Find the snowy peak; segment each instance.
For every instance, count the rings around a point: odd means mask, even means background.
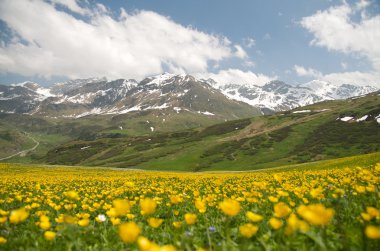
[[[293,86],[277,80],[268,83],[263,86],[247,85],[248,86],[238,85],[226,85],[221,88],[222,92],[231,98],[245,102],[253,106],[267,108],[276,111],[281,111],[288,110],[326,100],[343,99],[349,98],[355,96],[361,96],[376,91],[377,88],[369,86],[364,86],[366,87],[345,84],[340,86],[337,86],[325,81],[315,80],[297,86]]]
[[[25,84],[17,86],[27,93],[19,95],[19,99],[12,100],[24,108],[16,111],[10,110],[10,106],[0,101],[0,111],[5,112],[19,112],[52,117],[68,117],[77,118],[93,114],[120,114],[156,111],[161,111],[167,113],[189,113],[199,116],[217,116],[221,119],[234,119],[253,116],[260,113],[258,109],[241,102],[230,99],[206,82],[198,80],[191,75],[177,75],[167,73],[143,79],[140,83],[134,80],[121,79],[110,81],[103,79],[85,79],[73,80],[53,85],[50,89],[42,89],[37,85],[29,87]],[[15,98],[8,96],[9,100]],[[1,88],[8,88],[8,85]]]
[[[131,112],[153,110],[171,110],[177,113],[185,111],[211,116],[211,114],[225,116],[229,112],[231,117],[237,118],[255,114],[258,110],[267,111],[284,111],[326,100],[341,99],[364,95],[377,90],[370,86],[358,86],[345,84],[337,86],[325,81],[316,80],[295,86],[276,80],[259,87],[253,83],[245,85],[231,84],[221,85],[211,79],[199,80],[190,75],[182,74],[178,75],[167,73],[159,75],[148,77],[139,82],[132,79],[120,79],[109,81],[105,78],[99,78],[77,79],[55,84],[50,88],[44,88],[33,82],[26,82],[9,86],[0,85],[0,112],[39,114],[45,116],[55,116],[78,117],[93,114],[122,114]]]

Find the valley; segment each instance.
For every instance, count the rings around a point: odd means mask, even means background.
[[[5,161],[12,162],[37,163],[60,165],[79,165],[145,169],[151,170],[192,171],[230,170],[251,170],[331,159],[376,152],[380,151],[380,125],[378,121],[380,110],[380,97],[378,91],[364,96],[340,100],[325,101],[287,111],[279,112],[269,115],[250,117],[224,122],[225,119],[187,111],[178,111],[168,108],[155,110],[135,111],[118,115],[89,115],[78,118],[52,118],[39,115],[15,114],[1,114],[0,129],[11,128],[27,132],[42,144],[34,151],[30,152],[23,157],[17,156]]]

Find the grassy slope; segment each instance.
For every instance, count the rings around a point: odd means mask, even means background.
[[[289,112],[274,115],[224,123],[209,127],[202,130],[190,130],[179,133],[149,133],[144,136],[134,137],[123,136],[117,139],[109,138],[104,138],[93,141],[75,141],[56,149],[58,153],[50,152],[46,160],[50,163],[59,164],[96,165],[139,168],[155,170],[244,170],[264,168],[328,159],[380,151],[380,125],[372,118],[380,113],[380,98],[377,94],[363,98],[345,101],[330,101],[300,108],[314,110],[331,109],[327,111],[296,114]],[[337,117],[353,115],[359,117],[366,114],[372,114],[371,120],[359,123],[348,123],[336,120]],[[80,150],[84,146],[90,146],[88,149]]]
[[[41,136],[44,142],[49,140],[53,143],[55,136],[60,146],[52,150],[42,159],[43,152],[53,145],[47,143],[45,149],[41,149],[33,161],[57,164],[107,166],[161,170],[186,170],[190,171],[209,170],[248,170],[273,167],[361,154],[380,151],[380,125],[372,118],[380,114],[380,95],[371,95],[366,97],[352,100],[324,102],[301,108],[299,110],[309,109],[313,111],[327,109],[327,111],[295,114],[291,112],[236,121],[232,121],[211,126],[204,129],[193,129],[211,122],[207,116],[200,115],[196,120],[197,125],[190,121],[195,117],[185,113],[174,113],[163,115],[160,111],[137,115],[133,114],[113,117],[106,120],[101,116],[95,116],[71,121],[59,126],[49,126],[52,136]],[[372,115],[371,120],[359,123],[349,123],[336,121],[336,117],[349,116],[359,117],[366,114]],[[184,129],[190,129],[173,133],[177,128]],[[61,135],[66,132],[66,137],[53,135]],[[155,131],[151,132],[150,127],[154,127]],[[58,122],[48,121],[53,124]],[[13,161],[23,161],[17,159]]]

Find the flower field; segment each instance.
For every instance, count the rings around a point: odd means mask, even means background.
[[[0,250],[207,250],[380,250],[380,164],[367,168],[297,169],[233,173],[173,173],[117,170],[103,168],[43,167],[0,164]]]

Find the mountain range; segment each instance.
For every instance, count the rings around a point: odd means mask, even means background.
[[[9,85],[0,85],[0,113],[14,113],[33,114],[51,117],[62,117],[77,118],[89,115],[104,114],[122,114],[154,110],[163,112],[188,113],[198,114],[206,116],[216,116],[227,120],[248,117],[261,114],[272,113],[276,111],[284,111],[326,100],[344,99],[355,96],[360,96],[378,90],[371,86],[358,86],[346,84],[337,86],[324,81],[315,80],[307,83],[295,86],[287,84],[281,81],[273,81],[261,86],[250,84],[242,85],[232,84],[222,85],[211,79],[197,79],[190,75],[177,75],[167,73],[146,78],[139,82],[133,79],[121,79],[109,81],[105,78],[78,79],[52,85],[50,88],[45,88],[36,83],[31,82]]]

